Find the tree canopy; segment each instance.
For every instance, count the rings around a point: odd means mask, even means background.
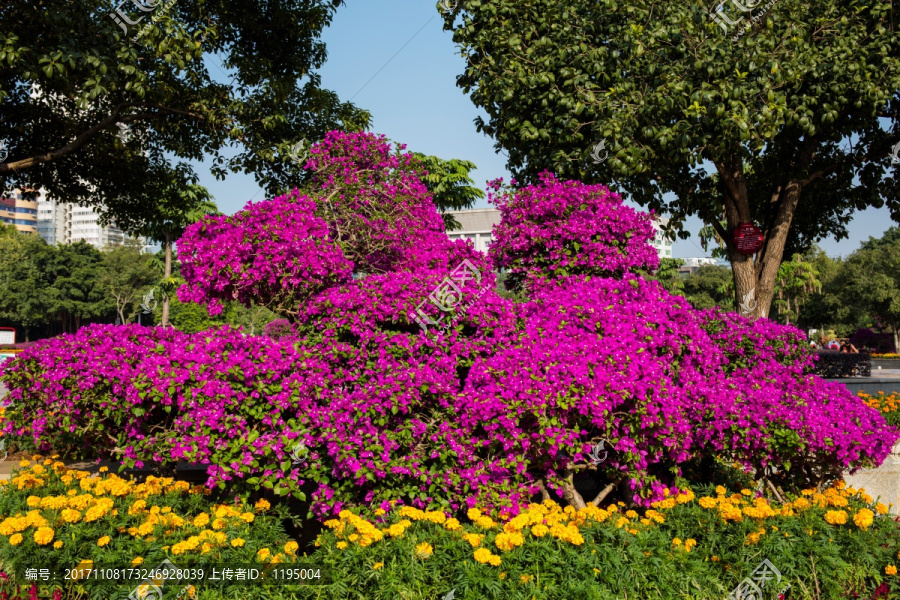
[[[259,181],[283,187],[290,185],[297,171],[286,155],[303,138],[317,139],[333,128],[360,129],[369,123],[369,114],[322,88],[318,71],[327,56],[320,35],[342,0],[310,0],[302,2],[269,2],[258,0],[236,4],[223,0],[181,0],[165,3],[113,3],[97,0],[45,0],[41,2],[7,2],[0,7],[0,138],[9,144],[9,158],[0,165],[0,191],[16,187],[46,190],[51,198],[102,205],[145,189],[173,157],[196,160],[213,155],[213,171],[220,179],[228,171],[252,172]]]
[[[758,300],[757,316],[767,316],[781,260],[825,236],[842,236],[854,210],[888,204],[895,219],[900,219],[900,200],[890,156],[892,143],[897,140],[900,79],[900,41],[892,24],[891,3],[881,0],[803,2],[785,0],[741,14],[729,4],[729,21],[759,19],[759,25],[741,34],[723,29],[701,2],[625,3],[608,0],[539,0],[534,2],[461,0],[444,20],[469,63],[457,83],[488,116],[476,119],[477,127],[494,138],[496,149],[508,152],[508,166],[522,182],[534,182],[545,168],[563,177],[611,184],[644,206],[669,212],[673,229],[680,229],[688,215],[697,215],[715,229],[727,246],[740,299],[753,289]],[[753,257],[738,253],[731,240],[734,228],[744,222],[757,222],[765,234],[762,249]]]

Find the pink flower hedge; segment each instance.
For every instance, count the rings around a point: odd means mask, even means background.
[[[490,259],[531,295],[519,304],[498,295],[490,261],[464,241],[450,242],[440,229],[441,219],[415,171],[415,162],[375,135],[333,133],[312,149],[313,189],[254,204],[234,216],[210,219],[190,229],[179,243],[187,282],[181,297],[215,306],[224,300],[268,302],[290,319],[270,327],[271,336],[247,337],[229,327],[193,334],[135,326],[93,326],[37,344],[3,366],[10,391],[4,432],[30,438],[43,449],[123,458],[135,464],[184,460],[207,465],[208,484],[250,493],[261,487],[310,499],[319,514],[331,514],[347,504],[401,500],[420,506],[506,506],[515,511],[543,487],[576,503],[572,475],[589,472],[600,486],[613,483],[643,505],[680,481],[677,473],[687,460],[717,457],[740,463],[788,488],[839,476],[843,470],[881,463],[900,433],[843,388],[806,374],[811,360],[801,331],[717,311],[698,311],[632,272],[655,265],[648,217],[625,207],[607,188],[545,178],[500,202],[502,219]],[[599,439],[608,443],[609,459],[594,468],[587,453]]]

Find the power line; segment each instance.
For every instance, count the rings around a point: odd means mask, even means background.
[[[413,39],[419,35],[435,17],[434,14],[395,54],[347,101],[350,102],[369,85],[374,78],[378,76],[393,60]]]

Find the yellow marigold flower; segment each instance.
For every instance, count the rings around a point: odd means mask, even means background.
[[[399,523],[391,525],[388,529],[388,534],[392,537],[399,537],[403,535],[405,531],[405,527]]]
[[[478,562],[483,564],[488,563],[492,554],[490,551],[484,548],[478,548],[474,553],[474,559]]]
[[[384,565],[384,563],[382,562],[378,562],[373,565],[373,570],[379,570],[383,569]]]
[[[39,506],[41,502],[41,498],[37,496],[29,496],[26,502],[27,506],[31,508],[35,508]]]
[[[652,522],[651,520],[646,518],[641,518],[643,519],[640,519],[641,524],[648,526],[652,524]]]
[[[476,525],[483,529],[490,529],[496,527],[497,523],[490,518],[491,517],[483,516],[475,520]]]
[[[811,505],[809,501],[805,498],[799,498],[791,503],[794,508],[803,509],[809,508]]]
[[[271,504],[265,499],[259,499],[253,507],[258,511],[264,511],[270,508]]]
[[[704,497],[700,498],[699,502],[700,506],[706,509],[710,509],[716,507],[716,500],[710,497]]]
[[[239,538],[235,538],[230,543],[232,547],[240,547],[244,546],[245,542],[243,539]]]
[[[53,544],[54,549],[60,549],[63,545],[63,543],[60,539]]]
[[[196,527],[204,527],[210,522],[210,518],[207,513],[203,512],[198,515],[193,519],[192,524]]]
[[[201,547],[201,553],[204,554],[209,552],[212,550],[212,546],[209,542],[204,542]]]
[[[10,545],[14,546],[18,545],[22,542],[23,538],[22,534],[16,533],[11,536],[9,540]]]
[[[446,515],[440,511],[433,511],[424,513],[426,518],[430,521],[437,524],[443,524],[447,519]]]
[[[866,530],[870,526],[871,526],[874,520],[874,513],[869,509],[865,508],[858,511],[854,517],[854,523],[861,529]]]
[[[742,489],[740,493],[745,496],[751,496],[752,494],[752,492],[748,489]]]
[[[685,540],[684,544],[685,550],[689,551],[694,547],[697,545],[697,541],[689,538],[690,539]]]
[[[104,536],[100,538],[99,538],[97,542],[97,545],[101,547],[108,545],[112,539],[108,536]]]
[[[719,557],[715,555],[714,554],[711,558],[711,561],[715,562],[719,562]]]
[[[49,527],[40,527],[35,531],[34,536],[34,541],[39,545],[46,545],[53,541],[54,535],[54,530]]]
[[[19,462],[19,466],[22,467],[26,467],[30,465],[30,461],[28,460],[22,460]]]
[[[676,537],[672,540],[673,546],[679,547],[682,543],[682,541],[680,538]]]
[[[349,536],[348,539],[350,542],[354,542],[358,540],[360,536],[359,535],[354,533]]]
[[[81,517],[81,513],[79,511],[71,509],[65,509],[61,512],[61,516],[64,521],[68,523],[75,523],[79,521]]]
[[[846,524],[848,515],[845,511],[841,510],[835,510],[831,511],[827,511],[824,518],[827,523],[834,525],[841,525]]]
[[[875,509],[876,513],[882,515],[887,513],[889,508],[885,505],[881,503],[877,503],[875,507]]]
[[[271,555],[270,549],[265,548],[261,548],[257,553],[257,559],[260,561],[266,561]],[[342,542],[346,546],[346,542]],[[340,542],[338,545],[340,546]]]
[[[831,506],[836,507],[844,507],[848,506],[848,501],[845,497],[839,496],[833,496],[828,499],[827,503]]]
[[[726,490],[723,486],[719,485],[720,486],[716,486],[715,491],[718,495],[724,495],[726,494]]]
[[[294,555],[300,547],[296,541],[291,540],[285,544],[284,548],[284,552],[289,555]]]
[[[463,535],[463,539],[470,544],[473,548],[477,548],[481,545],[484,535],[468,533]]]
[[[348,543],[343,541],[341,541],[336,544],[337,548],[342,550],[347,548],[348,547]]]
[[[428,542],[424,542],[419,544],[415,547],[416,552],[416,556],[420,558],[426,558],[430,557],[433,553],[433,548]]]
[[[243,520],[248,524],[253,522],[255,517],[253,513],[249,512],[245,512],[239,517]]]
[[[887,565],[885,568],[885,573],[888,575],[896,575],[897,573],[897,567],[893,565]]]
[[[479,509],[472,508],[467,511],[467,516],[470,520],[474,521],[481,517],[482,513]]]
[[[625,512],[625,516],[629,519],[633,519],[637,517],[639,515],[633,510],[629,510]]]
[[[488,558],[488,563],[495,567],[499,566],[502,562],[500,556],[496,555],[491,555],[489,559]]]
[[[132,566],[137,566],[143,564],[144,560],[143,557],[137,557],[132,560]]]
[[[521,583],[525,584],[529,582],[532,578],[532,577],[533,576],[524,574],[520,576]]]
[[[453,518],[449,518],[444,524],[445,528],[450,531],[454,531],[461,530],[462,526],[457,519]]]
[[[99,472],[102,473],[108,472],[108,467],[104,466],[99,468]]]

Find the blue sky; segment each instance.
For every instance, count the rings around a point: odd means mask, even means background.
[[[321,71],[323,86],[373,113],[371,130],[408,145],[408,150],[450,158],[468,159],[478,166],[472,178],[483,188],[486,181],[499,177],[510,178],[503,155],[495,153],[492,140],[475,130],[474,119],[481,113],[454,83],[465,64],[452,40],[451,32],[442,30],[442,19],[433,0],[350,0],[336,13],[332,26],[322,35],[328,49],[328,60]],[[195,165],[203,184],[212,192],[221,210],[230,214],[242,208],[249,199],[261,200],[265,197],[251,175],[231,174],[223,181],[217,181],[203,165]],[[840,241],[824,240],[819,243],[830,256],[848,255],[870,236],[878,237],[893,224],[886,208],[858,212],[848,228],[849,238]],[[701,225],[698,219],[687,221],[692,239],[675,241],[673,251],[675,257],[709,256],[700,247],[696,234]]]

